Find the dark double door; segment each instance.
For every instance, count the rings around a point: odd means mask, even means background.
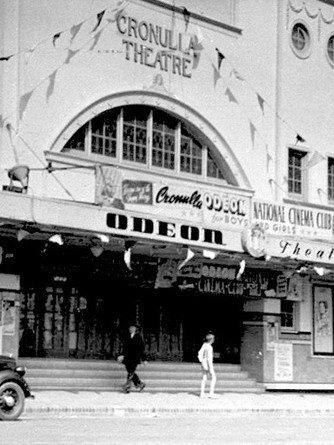
[[[239,298],[220,295],[202,294],[190,291],[179,291],[168,289],[157,290],[135,286],[129,286],[125,283],[95,280],[87,282],[81,286],[76,286],[67,281],[57,281],[35,288],[28,288],[23,294],[21,308],[21,327],[20,356],[31,356],[100,359],[114,359],[121,351],[122,341],[130,324],[138,324],[145,341],[148,359],[156,360],[196,361],[198,350],[207,332],[213,332],[216,337],[214,348],[216,361],[221,362],[238,363],[240,359],[240,344],[242,333],[242,302]]]

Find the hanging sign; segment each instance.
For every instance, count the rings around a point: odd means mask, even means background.
[[[118,167],[109,167],[101,166],[96,169],[96,195],[95,202],[101,205],[118,209],[144,213],[148,216],[165,217],[184,222],[194,223],[219,230],[226,229],[241,231],[247,226],[250,216],[251,203],[249,194],[227,188],[193,183],[182,180],[169,179],[146,172],[144,182],[142,172],[131,171]]]
[[[322,239],[333,240],[334,226],[334,212],[330,210],[325,210],[317,208],[311,207],[287,204],[284,203],[280,204],[269,202],[253,200],[252,221],[261,225],[267,234],[282,236],[288,236],[315,239],[313,238]]]
[[[106,226],[110,229],[111,233],[124,236],[128,236],[173,243],[182,244],[186,244],[192,246],[206,248],[213,248],[221,250],[228,250],[242,252],[241,239],[240,233],[234,231],[213,229],[209,227],[176,221],[169,219],[146,217],[146,215],[135,214],[132,212],[119,211],[115,212],[108,212],[106,215]]]
[[[268,255],[278,257],[320,263],[330,263],[334,264],[334,249],[333,244],[321,242],[300,240],[283,237],[282,238],[271,236],[267,236],[266,245],[266,251]]]
[[[237,269],[232,267],[227,267],[208,264],[203,264],[201,272],[201,277],[198,283],[198,289],[200,292],[221,294],[225,295],[251,297],[257,298],[264,296],[267,289],[276,288],[276,275],[270,272],[251,269],[245,270],[240,279],[237,278]]]

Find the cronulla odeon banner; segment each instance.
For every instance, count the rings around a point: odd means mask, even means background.
[[[334,212],[328,209],[318,207],[303,205],[297,205],[282,203],[278,204],[264,201],[254,200],[252,204],[252,223],[246,231],[250,232],[256,228],[259,234],[257,240],[261,239],[261,244],[262,252],[270,256],[286,258],[293,258],[298,260],[323,263],[330,263],[334,264]]]
[[[243,252],[241,240],[241,233],[248,224],[251,210],[251,200],[250,193],[237,190],[231,187],[221,187],[173,178],[163,177],[157,174],[136,171],[124,168],[99,166],[96,170],[96,204],[111,208],[106,215],[106,224],[111,233],[128,237],[135,237],[152,241],[168,242],[197,247]]]

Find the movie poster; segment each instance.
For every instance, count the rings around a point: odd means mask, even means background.
[[[333,308],[332,291],[330,287],[315,286],[314,291],[313,318],[314,322],[313,328],[314,336],[314,354],[333,354]]]

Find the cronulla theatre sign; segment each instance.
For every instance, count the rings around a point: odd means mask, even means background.
[[[159,24],[153,23],[120,13],[117,16],[116,22],[118,31],[123,37],[122,42],[126,60],[165,72],[169,72],[183,77],[190,78],[192,74],[192,69],[195,65],[193,60],[195,56],[198,62],[200,56],[199,51],[200,46],[196,36],[186,33],[182,33]]]

